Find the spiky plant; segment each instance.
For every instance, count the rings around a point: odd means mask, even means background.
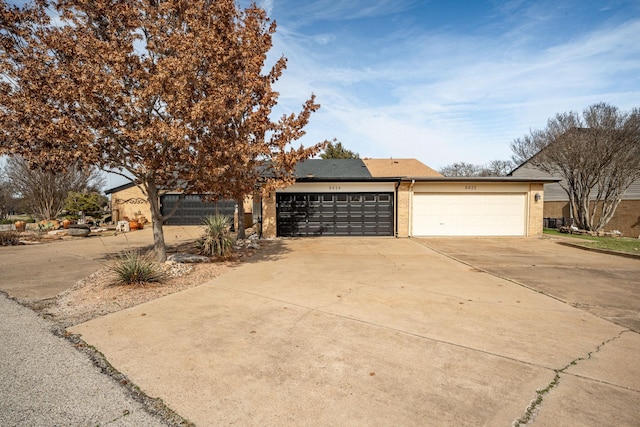
[[[154,258],[149,253],[143,254],[137,251],[130,250],[119,254],[109,267],[118,277],[118,284],[138,284],[158,282],[162,281],[166,277],[159,263],[155,262]]]
[[[223,215],[215,215],[207,217],[203,222],[204,232],[198,243],[198,246],[200,253],[206,256],[212,256],[223,257],[229,253],[233,245],[233,240],[229,232],[230,222],[230,218]]]

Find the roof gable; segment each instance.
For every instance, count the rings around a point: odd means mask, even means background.
[[[405,159],[396,159],[392,158],[388,159],[371,159],[365,158],[363,160],[372,177],[440,177],[442,175],[418,160],[413,158]]]

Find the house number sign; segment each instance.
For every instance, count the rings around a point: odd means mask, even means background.
[[[465,185],[465,190],[477,190],[477,186],[475,185]]]
[[[330,191],[341,190],[341,187],[339,186],[329,186],[329,189]]]

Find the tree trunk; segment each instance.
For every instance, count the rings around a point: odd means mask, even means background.
[[[237,238],[238,240],[246,238],[244,218],[244,198],[241,197],[237,202],[238,207],[237,212],[238,219],[237,234]]]
[[[148,199],[151,207],[152,225],[154,241],[154,249],[156,256],[157,262],[166,262],[166,247],[164,238],[163,227],[164,219],[161,214],[158,190],[154,182],[147,182],[146,189]]]

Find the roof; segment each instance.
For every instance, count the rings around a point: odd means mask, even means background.
[[[440,177],[442,175],[418,160],[413,158],[405,159],[396,159],[392,158],[386,159],[373,159],[365,158],[363,160],[372,177]]]
[[[372,176],[364,163],[361,159],[307,159],[297,163],[295,174],[296,178],[301,179],[309,178],[316,179],[342,179],[347,178],[368,179],[372,178]]]
[[[136,186],[137,184],[133,182],[129,182],[122,185],[109,189],[105,190],[105,194],[111,194],[119,192],[132,187]]]

